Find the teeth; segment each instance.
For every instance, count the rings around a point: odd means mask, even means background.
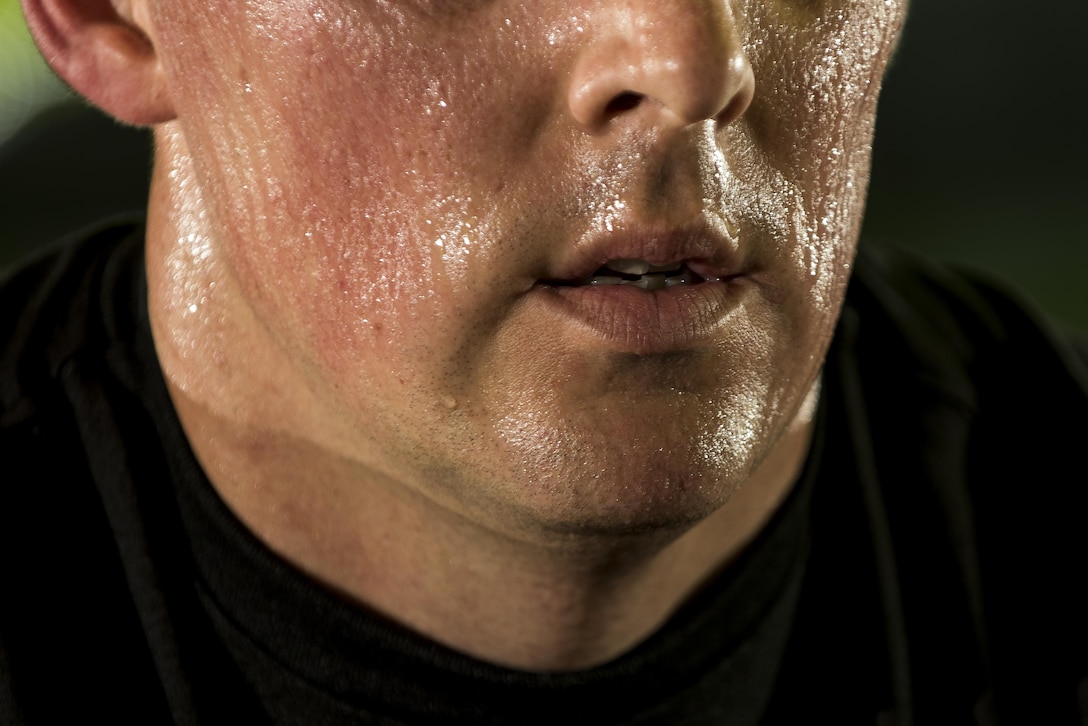
[[[682,275],[678,275],[666,277],[665,282],[665,286],[668,287],[679,284],[686,284],[692,282],[694,278],[690,270],[685,269]]]
[[[634,275],[644,275],[650,270],[650,264],[642,260],[632,259],[620,259],[618,260],[613,260],[607,263],[607,267],[612,270],[625,274]]]
[[[684,269],[681,274],[670,275],[662,272],[643,274],[636,280],[629,280],[617,276],[599,275],[592,277],[589,281],[589,285],[624,285],[633,286],[646,290],[658,290],[680,284],[687,284],[694,281],[695,277],[690,270]]]
[[[591,278],[589,282],[590,285],[612,285],[621,284],[625,282],[622,277],[616,277],[599,275]]]
[[[683,266],[681,262],[668,263],[664,265],[654,265],[639,259],[619,259],[610,261],[605,265],[611,270],[625,274],[632,275],[644,275],[648,273],[671,272],[679,270]]]
[[[655,274],[645,274],[639,280],[631,282],[631,284],[645,290],[658,290],[666,288],[666,275],[661,273]]]

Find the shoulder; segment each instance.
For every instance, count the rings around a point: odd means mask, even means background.
[[[861,401],[867,415],[878,473],[896,546],[909,629],[912,611],[920,643],[930,624],[949,609],[950,594],[963,588],[999,699],[1010,713],[1054,716],[1050,723],[1065,723],[1059,709],[1073,709],[1077,684],[1088,677],[1088,599],[1081,585],[1088,567],[1088,476],[1082,454],[1088,439],[1088,370],[1084,348],[1009,290],[974,273],[953,270],[896,250],[872,250],[860,255],[844,318],[847,340],[838,341],[855,361]]]
[[[58,483],[68,481],[81,466],[79,425],[84,422],[72,393],[79,388],[75,369],[99,364],[120,341],[131,337],[138,324],[139,292],[142,285],[142,232],[137,224],[103,226],[45,250],[2,275],[0,285],[0,389],[0,451],[8,471],[20,475],[5,477],[0,497],[28,496],[33,489],[16,490],[19,482],[42,481],[45,474],[53,475]]]
[[[1015,290],[976,271],[946,266],[901,248],[873,246],[862,250],[858,257],[849,296],[853,303],[882,324],[891,326],[884,337],[899,339],[925,362],[947,365],[956,359],[961,365],[1006,368],[1058,365],[1084,384],[1085,342],[1066,331],[1061,331]],[[999,349],[1012,353],[1011,357],[993,358],[988,354]],[[944,348],[945,357],[934,358],[935,348]]]
[[[1082,448],[1088,440],[1088,367],[1084,348],[1076,337],[1058,329],[1013,292],[974,273],[950,269],[900,251],[880,250],[860,257],[844,315],[845,340],[856,360],[871,418],[890,427],[897,418],[914,418],[910,425],[927,425],[946,437],[954,435],[973,500],[988,514],[1046,512],[1051,521],[1084,522],[1086,509],[1057,511],[1056,503],[1088,505],[1088,475],[1081,464]],[[1039,537],[1049,528],[1039,521]]]
[[[133,287],[108,278],[131,277],[140,257],[140,235],[137,226],[126,225],[101,227],[48,248],[5,273],[0,281],[0,341],[0,451],[10,472],[48,471],[56,467],[74,467],[76,458],[64,452],[73,442],[74,426],[78,421],[67,388],[72,362],[81,357],[100,356],[110,343],[110,318],[116,319],[116,309],[105,315],[103,307],[132,307],[127,292],[118,287]],[[9,494],[15,478],[9,476],[1,489]]]
[[[71,393],[78,385],[72,373],[76,364],[105,356],[123,327],[134,327],[132,311],[121,316],[120,309],[132,307],[133,279],[139,277],[141,238],[137,225],[102,227],[53,247],[4,272],[0,285],[0,393],[0,452],[7,474],[0,485],[0,510],[19,518],[33,510],[32,503],[45,507],[66,502],[60,494],[77,491],[74,483],[87,477],[80,426],[87,423]]]
[[[1042,422],[1039,416],[1079,418],[1071,423],[1088,432],[1088,349],[1083,338],[1058,328],[1015,291],[976,272],[947,267],[899,248],[866,248],[859,254],[844,313],[844,325],[862,365],[902,375],[901,383],[939,390],[949,404],[959,406],[978,424],[1033,415],[1037,430],[1054,436],[1058,421]],[[867,371],[870,381],[874,380],[873,370]]]
[[[86,372],[101,364],[136,325],[133,296],[139,288],[142,240],[139,225],[103,227],[49,249],[5,273],[0,286],[0,427],[0,460],[5,468],[0,480],[0,571],[4,572],[5,591],[14,596],[0,598],[0,710],[11,722],[68,722],[75,710],[119,713],[136,708],[119,699],[118,688],[125,688],[141,706],[159,691],[128,585],[121,550],[134,547],[115,536],[116,505],[111,511],[110,497],[119,497],[101,482],[103,467],[123,468],[118,452],[106,446],[110,436],[106,419],[87,402],[105,377],[88,386]],[[56,683],[68,683],[70,698],[56,698]],[[100,668],[103,653],[118,655],[110,669]]]
[[[88,346],[103,346],[116,331],[111,324],[131,317],[137,278],[142,279],[142,228],[134,223],[105,225],[65,240],[38,253],[0,275],[0,347],[0,425],[8,426],[30,414],[34,398],[55,385],[66,362]]]

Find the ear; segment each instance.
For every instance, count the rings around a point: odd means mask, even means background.
[[[45,59],[57,74],[76,91],[97,106],[122,121],[136,125],[149,125],[173,119],[175,115],[159,59],[151,37],[144,0],[21,0],[27,23]]]

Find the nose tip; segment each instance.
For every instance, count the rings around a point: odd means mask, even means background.
[[[651,108],[667,119],[665,123],[687,125],[711,118],[724,125],[744,114],[754,95],[754,76],[726,0],[636,0],[621,8],[612,8],[583,47],[572,74],[569,90],[569,109],[576,122],[588,130],[599,130],[609,121],[622,114],[649,113]]]

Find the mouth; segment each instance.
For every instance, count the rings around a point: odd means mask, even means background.
[[[534,282],[532,298],[547,308],[550,317],[573,335],[590,334],[584,340],[597,349],[643,354],[668,352],[700,346],[715,338],[754,285],[751,271],[739,253],[734,239],[719,226],[695,222],[687,227],[667,229],[630,225],[607,234],[590,234]]]
[[[619,286],[654,291],[713,282],[726,282],[746,270],[734,235],[723,221],[697,218],[685,225],[672,227],[628,221],[624,223],[614,222],[611,232],[590,231],[578,241],[572,249],[555,261],[546,274],[537,280],[538,284],[559,288]]]
[[[560,287],[603,286],[617,285],[628,286],[650,291],[661,290],[680,285],[691,285],[709,281],[717,281],[721,278],[710,273],[711,277],[705,277],[694,270],[690,264],[680,261],[659,265],[639,259],[616,259],[606,263],[587,276],[572,280],[544,280],[544,284]]]
[[[547,304],[559,317],[592,334],[592,339],[606,349],[639,354],[661,353],[690,348],[714,337],[743,298],[744,290],[750,287],[744,274],[718,274],[713,266],[695,261],[681,261],[656,265],[640,259],[623,258],[610,261],[587,274],[555,280],[540,280],[537,287]]]

